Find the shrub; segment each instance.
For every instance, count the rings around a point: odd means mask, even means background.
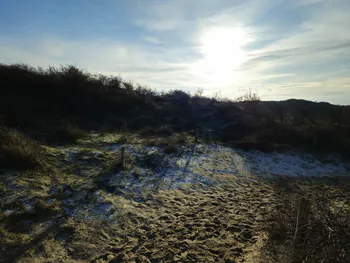
[[[150,115],[142,115],[140,116],[135,118],[131,121],[130,126],[131,128],[135,130],[139,130],[143,129],[148,126],[153,126],[156,124],[156,120],[154,116]]]
[[[164,126],[160,128],[157,132],[159,135],[164,136],[171,136],[174,132],[174,131],[171,127],[167,126]]]
[[[314,141],[314,145],[315,149],[322,151],[328,151],[341,152],[345,153],[350,150],[349,145],[350,138],[346,136],[346,132],[343,132],[337,129],[332,128],[334,129],[319,129],[311,133],[311,137],[316,141]]]
[[[142,136],[151,136],[157,134],[157,130],[154,128],[150,126],[148,126],[144,128],[139,131],[139,134]]]
[[[13,169],[20,170],[36,168],[41,166],[42,153],[42,149],[39,144],[34,141],[29,139],[19,132],[15,130],[5,130],[4,128],[0,128],[0,168],[7,169]]]
[[[63,124],[57,127],[55,127],[51,128],[51,131],[47,138],[48,142],[55,143],[74,143],[79,139],[81,139],[87,136],[87,132],[84,131],[75,126],[69,124],[65,125]]]
[[[236,99],[237,102],[256,102],[260,101],[260,98],[258,94],[253,92],[252,89],[249,89],[244,95],[237,98]]]
[[[268,241],[266,245],[266,251],[272,259],[267,262],[302,262],[306,263],[310,262],[350,262],[350,209],[348,201],[350,195],[348,187],[343,187],[350,184],[339,178],[338,182],[322,182],[315,184],[310,184],[310,181],[301,188],[297,185],[291,188],[290,185],[283,186],[281,198],[281,205],[277,207],[271,216],[270,224],[268,228]],[[288,188],[293,189],[287,195],[285,190]]]
[[[236,141],[241,139],[253,133],[254,129],[251,125],[244,124],[242,123],[233,123],[228,125],[223,129],[222,129],[219,135],[220,140],[224,142]]]
[[[169,100],[175,104],[186,105],[188,104],[191,98],[189,94],[183,91],[179,90],[176,90],[169,92],[167,96],[168,96]]]
[[[311,146],[312,140],[309,140],[304,132],[293,127],[290,127],[273,122],[269,121],[261,124],[262,125],[257,125],[252,133],[255,137],[258,142],[266,142],[282,144],[286,144],[296,146]]]
[[[105,118],[104,122],[108,124],[104,126],[103,130],[106,131],[110,132],[115,131],[124,131],[126,130],[128,126],[126,120],[116,116],[110,115],[106,117]]]

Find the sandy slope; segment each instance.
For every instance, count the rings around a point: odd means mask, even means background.
[[[136,145],[129,145],[126,150],[136,161],[136,167],[117,173],[104,173],[102,167],[106,157],[119,149],[117,145],[85,149],[81,147],[55,149],[52,154],[65,168],[59,178],[43,177],[39,180],[24,179],[10,180],[5,175],[1,177],[2,183],[8,190],[1,196],[7,203],[3,207],[4,219],[1,224],[2,249],[3,262],[17,261],[24,262],[259,262],[259,250],[265,239],[263,228],[270,213],[279,202],[279,195],[271,176],[348,175],[349,166],[335,158],[330,158],[321,160],[309,155],[273,153],[245,152],[214,145],[184,146],[175,154],[165,154],[160,147],[144,147]],[[53,214],[44,211],[40,214],[35,204],[41,200],[55,208]],[[142,165],[143,156],[151,156],[158,164],[151,168]],[[12,203],[25,203],[28,216],[23,216],[23,209],[8,206]],[[13,201],[9,201],[14,191],[18,192]],[[23,230],[17,229],[24,226]]]

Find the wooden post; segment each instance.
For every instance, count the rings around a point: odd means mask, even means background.
[[[195,142],[197,143],[198,142],[199,134],[199,128],[196,129],[196,133]]]
[[[125,147],[121,147],[121,153],[120,160],[121,168],[125,168]]]
[[[296,247],[305,241],[306,234],[307,230],[307,226],[309,222],[309,218],[310,204],[309,200],[308,200],[301,196],[298,209],[296,226],[295,230],[294,239],[294,246]]]

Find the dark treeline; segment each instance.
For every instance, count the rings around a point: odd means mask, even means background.
[[[350,107],[299,100],[290,100],[278,102],[263,102],[254,94],[248,94],[234,101],[217,97],[211,98],[202,96],[201,92],[191,95],[182,91],[159,92],[125,81],[119,77],[90,74],[73,66],[65,66],[58,68],[51,67],[47,69],[35,68],[22,64],[6,65],[0,63],[0,125],[5,129],[14,129],[38,140],[47,142],[64,140],[65,135],[86,131],[111,132],[118,131],[137,132],[149,135],[189,131],[197,127],[215,129],[217,140],[238,146],[263,150],[274,150],[277,146],[286,144],[326,151],[334,151],[347,154],[349,150],[350,132]]]

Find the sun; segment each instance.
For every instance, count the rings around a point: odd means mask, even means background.
[[[228,84],[235,79],[233,71],[239,67],[246,59],[246,55],[242,47],[250,41],[247,33],[243,29],[238,27],[234,28],[230,27],[214,27],[205,30],[204,29],[199,38],[199,43],[198,50],[202,56],[202,59],[197,63],[196,67],[198,71],[205,75],[207,79],[218,84]]]

